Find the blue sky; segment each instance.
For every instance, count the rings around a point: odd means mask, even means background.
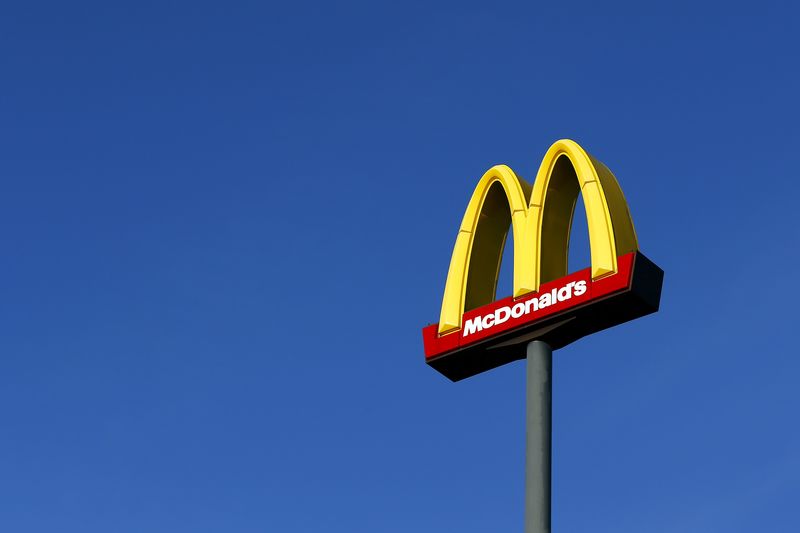
[[[0,225],[5,255],[0,286],[0,530],[18,532],[496,532],[522,529],[524,446],[524,365],[519,362],[454,385],[424,364],[420,328],[437,319],[447,265],[460,218],[477,178],[493,164],[504,163],[531,180],[545,150],[556,138],[574,138],[615,172],[630,203],[642,250],[666,271],[661,313],[579,341],[554,355],[553,527],[561,532],[796,532],[800,526],[800,446],[797,323],[799,249],[797,152],[800,139],[797,8],[794,4],[668,3],[501,3],[260,2],[5,3],[0,10]],[[578,223],[571,253],[577,270],[589,260],[585,231]],[[509,291],[508,267],[500,291]]]

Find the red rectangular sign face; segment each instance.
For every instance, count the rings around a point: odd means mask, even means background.
[[[593,281],[588,268],[542,285],[538,292],[516,298],[508,297],[466,312],[463,316],[461,329],[441,336],[438,333],[438,323],[423,328],[423,337],[426,359],[431,359],[453,351],[458,350],[532,324],[576,308],[584,306],[629,288],[631,284],[635,252],[618,257],[618,273]]]

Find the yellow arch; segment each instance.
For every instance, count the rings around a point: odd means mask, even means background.
[[[638,248],[634,227],[622,191],[610,170],[583,150],[576,142],[567,139],[555,142],[545,154],[532,187],[505,165],[492,166],[479,181],[468,205],[456,240],[445,287],[438,331],[442,334],[460,330],[463,312],[494,301],[501,259],[508,229],[512,228],[514,247],[514,298],[538,291],[540,284],[566,275],[570,229],[578,193],[583,196],[588,224],[593,280],[617,272],[617,257]]]

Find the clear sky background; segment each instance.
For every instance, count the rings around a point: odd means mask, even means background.
[[[798,149],[800,141],[798,8],[792,3],[636,3],[226,2],[32,2],[4,3],[0,11],[0,222],[4,255],[0,285],[0,530],[7,532],[388,532],[501,532],[522,530],[524,467],[524,363],[518,362],[454,385],[424,364],[420,327],[436,320],[455,233],[472,189],[486,168],[503,162],[531,180],[547,147],[558,138],[571,137],[614,170],[630,203],[642,250],[666,271],[661,312],[580,341],[554,354],[553,526],[558,532],[795,532],[800,530],[800,416]],[[575,269],[589,265],[584,219],[578,218],[572,253]],[[511,288],[506,267],[500,293]]]

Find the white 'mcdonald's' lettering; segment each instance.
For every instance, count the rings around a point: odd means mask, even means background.
[[[502,306],[491,313],[466,320],[463,330],[463,337],[465,337],[503,323],[511,318],[516,319],[558,303],[569,300],[574,297],[579,297],[587,293],[587,280],[568,282],[563,287],[539,294],[535,294],[531,298],[516,303],[512,306]]]

